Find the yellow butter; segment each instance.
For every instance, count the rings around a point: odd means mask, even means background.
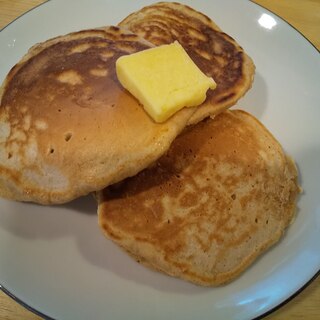
[[[125,88],[140,101],[147,113],[157,122],[164,122],[175,113],[184,107],[196,106],[202,103],[206,97],[206,93],[209,88],[213,89],[217,86],[212,78],[206,76],[194,63],[180,44],[177,41],[168,45],[164,45],[121,57],[116,62],[116,70],[118,79],[123,86]]]

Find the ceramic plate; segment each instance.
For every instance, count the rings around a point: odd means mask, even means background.
[[[2,288],[26,305],[49,318],[60,319],[200,319],[246,319],[258,317],[268,312],[297,292],[318,272],[320,265],[319,235],[320,231],[320,125],[319,84],[320,64],[319,53],[305,38],[285,22],[263,8],[248,1],[199,1],[184,1],[209,16],[226,32],[236,39],[254,60],[256,67],[256,77],[252,88],[237,106],[252,113],[262,121],[282,144],[284,148],[297,162],[304,191],[299,200],[297,218],[281,242],[275,246],[260,258],[233,283],[219,288],[204,288],[149,270],[135,262],[112,243],[105,239],[98,228],[95,202],[91,196],[85,197],[64,205],[48,207],[0,200],[0,281]],[[33,44],[55,36],[82,29],[115,24],[134,11],[152,1],[78,0],[69,1],[57,0],[48,2],[28,12],[0,32],[0,82],[9,70]]]

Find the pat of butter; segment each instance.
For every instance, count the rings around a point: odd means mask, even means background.
[[[123,86],[125,88],[140,101],[147,113],[157,122],[164,122],[175,113],[184,107],[190,107],[200,105],[206,98],[206,93],[209,88],[213,89],[217,86],[212,78],[206,76],[194,63],[180,44],[176,40],[174,43],[157,47],[120,57],[116,62],[116,70],[118,79]]]

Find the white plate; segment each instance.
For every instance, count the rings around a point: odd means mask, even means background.
[[[46,207],[0,200],[0,284],[18,299],[39,312],[55,319],[210,319],[245,319],[257,317],[271,310],[294,294],[318,272],[320,265],[319,237],[320,233],[320,119],[319,90],[320,60],[318,51],[288,24],[266,10],[248,1],[199,1],[184,1],[208,15],[226,32],[238,40],[256,63],[256,75],[253,87],[237,106],[254,113],[266,125],[298,163],[304,193],[299,200],[299,209],[295,223],[290,228],[283,240],[260,258],[238,279],[229,285],[219,288],[202,288],[149,270],[138,264],[105,238],[98,229],[95,202],[90,196],[62,206]],[[55,36],[86,28],[115,24],[131,12],[151,2],[126,0],[60,1],[48,2],[25,14],[0,32],[0,82],[9,70],[33,44]]]

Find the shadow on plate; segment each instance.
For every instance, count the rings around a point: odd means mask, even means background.
[[[5,207],[5,212],[0,213],[0,235],[2,228],[11,234],[8,238],[10,242],[10,251],[18,249],[17,251],[27,243],[32,246],[37,245],[48,247],[44,252],[50,251],[51,259],[53,254],[59,262],[70,261],[70,257],[75,256],[74,264],[88,263],[94,265],[93,273],[97,266],[101,273],[107,278],[113,277],[112,274],[116,276],[144,286],[148,286],[160,291],[171,292],[180,292],[185,294],[204,293],[208,289],[195,286],[146,268],[138,263],[111,241],[105,238],[98,226],[96,201],[93,196],[89,195],[66,204],[54,206],[45,206],[29,203],[21,203],[12,201],[0,200],[0,205]],[[65,272],[71,272],[80,279],[88,274],[81,274],[81,269],[70,266],[66,263]],[[26,256],[41,265],[41,261],[47,257],[30,251]],[[67,244],[66,249],[61,251],[59,244],[60,238],[66,238]],[[74,238],[75,246],[70,247],[69,237]],[[75,247],[85,261],[78,258],[78,253],[73,251]],[[56,247],[54,241],[58,239]]]
[[[267,86],[265,81],[260,73],[257,70],[256,72],[252,88],[246,93],[244,97],[241,98],[238,102],[233,108],[236,109],[242,109],[252,114],[260,120],[267,108],[268,101],[268,97]]]

